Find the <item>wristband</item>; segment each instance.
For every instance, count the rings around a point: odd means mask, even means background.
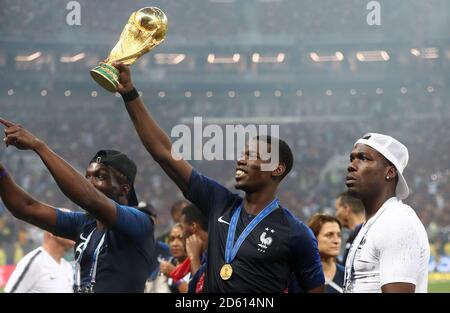
[[[0,179],[8,175],[7,171],[4,169],[3,168],[0,172]]]
[[[122,94],[121,95],[125,103],[131,102],[132,101],[139,97],[139,94],[135,87],[132,90],[126,93]]]

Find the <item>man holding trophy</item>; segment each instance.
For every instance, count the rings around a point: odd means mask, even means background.
[[[130,49],[128,58],[116,56],[115,51],[129,38],[122,35],[119,43],[113,50],[108,60],[115,69],[110,72],[118,71],[118,84],[109,89],[118,92],[122,95],[127,110],[139,136],[146,149],[190,201],[197,205],[209,218],[209,233],[210,239],[208,247],[208,267],[205,282],[205,292],[281,292],[287,287],[292,273],[294,273],[303,290],[310,292],[323,292],[324,277],[317,246],[317,242],[309,228],[295,218],[290,212],[279,205],[276,196],[278,185],[291,169],[293,161],[292,153],[287,144],[280,140],[280,161],[274,171],[261,171],[262,160],[239,160],[236,175],[236,188],[245,191],[245,199],[241,198],[216,182],[200,174],[185,160],[173,157],[171,140],[159,126],[147,110],[132,82],[129,66],[129,58],[136,58],[135,50]],[[262,255],[255,248],[259,239],[254,233],[260,233],[264,223],[277,230],[277,247],[281,249]],[[160,36],[153,40],[143,39],[140,33],[132,33],[132,46],[143,50],[146,42],[159,43]],[[266,139],[261,137],[252,142],[258,144],[262,142],[271,145],[276,139]],[[236,226],[239,237],[233,248]],[[225,256],[222,255],[225,246],[223,238],[227,238]],[[140,38],[139,44],[135,44],[136,38]],[[229,216],[234,209],[233,217]],[[131,34],[125,29],[124,33]],[[238,208],[234,205],[241,203]]]

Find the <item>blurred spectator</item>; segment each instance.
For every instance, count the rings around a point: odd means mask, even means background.
[[[356,237],[362,226],[365,220],[365,215],[364,206],[360,200],[351,196],[347,192],[343,192],[337,196],[335,201],[336,213],[336,217],[340,222],[343,228],[348,230],[347,235],[342,238],[345,244],[339,255],[338,259],[339,263],[345,267],[346,257],[347,259],[348,252],[353,241]]]
[[[339,254],[341,243],[341,224],[338,219],[332,216],[323,214],[314,214],[308,222],[308,225],[311,229],[316,237],[318,242],[318,247],[325,277],[326,293],[342,293],[343,289],[345,268],[336,262],[336,259]]]
[[[10,293],[73,293],[73,270],[72,265],[63,258],[66,251],[73,248],[74,244],[72,240],[66,239],[52,235],[48,232],[45,232],[43,241],[41,246],[30,252],[18,262],[17,266],[10,277],[5,288],[5,292]]]

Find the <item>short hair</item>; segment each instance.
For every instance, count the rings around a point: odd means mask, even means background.
[[[267,145],[272,145],[273,140],[278,142],[279,152],[279,163],[280,163],[284,164],[286,168],[285,171],[281,177],[281,180],[290,172],[293,166],[294,159],[293,154],[288,144],[284,141],[278,138],[267,135],[260,135],[256,137],[257,141],[263,140],[265,141]]]
[[[176,201],[171,207],[171,214],[178,210],[182,211],[179,209],[183,206],[191,204],[190,203],[190,202],[184,199],[183,199]]]
[[[341,203],[342,205],[346,205],[350,206],[353,213],[358,214],[363,214],[365,209],[363,204],[361,200],[352,196],[347,192],[349,191],[345,191],[338,195],[337,198]]]
[[[336,223],[338,224],[340,229],[342,229],[342,226],[340,222],[336,217],[329,215],[321,213],[315,213],[308,221],[308,226],[313,232],[315,236],[316,237],[317,237],[321,230],[324,224],[330,222]]]
[[[185,217],[185,221],[188,223],[195,223],[199,225],[203,229],[201,230],[207,231],[208,229],[208,219],[198,207],[193,204],[190,204],[183,208],[182,213]]]

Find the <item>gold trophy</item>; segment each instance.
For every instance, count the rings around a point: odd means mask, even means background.
[[[119,40],[115,46],[111,51],[108,58],[89,72],[94,80],[104,88],[111,92],[116,92],[119,82],[119,72],[115,67],[111,65],[114,62],[122,62],[128,65],[132,64],[140,57],[164,41],[168,26],[168,21],[164,12],[158,8],[154,7],[146,7],[132,13],[120,36]]]

